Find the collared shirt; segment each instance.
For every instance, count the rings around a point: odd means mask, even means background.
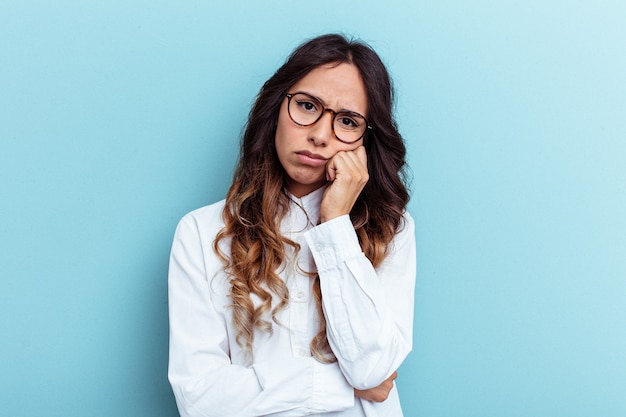
[[[277,315],[280,324],[273,323],[273,334],[255,331],[252,361],[235,341],[237,332],[232,320],[229,279],[213,249],[214,237],[223,226],[222,213],[224,201],[191,212],[180,221],[176,231],[170,256],[169,285],[170,350],[169,377],[181,417],[274,416],[401,417],[402,413],[395,385],[386,401],[377,404],[354,396],[354,388],[366,389],[378,386],[399,367],[412,348],[413,299],[415,280],[415,244],[413,220],[406,212],[401,226],[393,241],[387,258],[375,269],[361,251],[357,236],[348,216],[343,216],[315,226],[319,217],[319,208],[324,188],[298,199],[292,196],[291,210],[281,224],[281,232],[302,246],[296,255],[288,249],[292,256],[278,272],[289,290],[289,305]],[[329,343],[337,359],[334,363],[324,364],[312,357],[309,344],[318,331],[319,322],[312,290],[314,281],[307,272],[318,272]],[[222,240],[220,247],[228,254],[229,242]]]

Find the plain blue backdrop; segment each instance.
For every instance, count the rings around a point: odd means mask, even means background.
[[[397,88],[397,117],[407,142],[413,174],[411,210],[417,224],[418,260],[414,350],[399,372],[398,384],[406,417],[626,416],[626,7],[622,1],[409,1],[315,2],[171,1],[4,1],[0,5],[0,340],[0,415],[16,417],[172,417],[178,415],[166,377],[168,331],[166,285],[168,254],[175,224],[186,212],[222,198],[230,180],[242,125],[259,87],[302,39],[336,30],[372,43],[388,64]]]

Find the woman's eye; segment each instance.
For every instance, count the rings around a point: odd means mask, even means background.
[[[316,104],[310,101],[298,101],[298,106],[303,110],[307,112],[318,112]]]
[[[346,115],[341,115],[337,117],[337,121],[342,129],[354,129],[358,127],[359,123],[354,119]]]

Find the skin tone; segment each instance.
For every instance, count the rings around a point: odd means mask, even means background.
[[[393,382],[397,377],[397,372],[395,372],[381,384],[377,387],[366,390],[359,390],[355,389],[355,395],[364,399],[371,401],[377,402],[381,402],[385,401],[388,397],[389,393],[393,387]]]
[[[369,178],[367,167],[367,158],[362,139],[352,144],[346,144],[336,139],[332,129],[332,114],[326,112],[318,122],[310,126],[299,126],[292,121],[287,111],[288,101],[285,97],[278,118],[275,142],[279,159],[288,176],[287,188],[294,195],[298,197],[304,196],[330,182],[322,200],[320,212],[322,222],[350,213],[355,202]],[[358,69],[350,64],[343,63],[338,65],[327,65],[316,68],[300,80],[291,88],[290,92],[305,92],[320,99],[325,106],[336,111],[349,110],[367,116],[368,103],[366,90]]]
[[[349,214],[369,178],[367,167],[367,157],[362,139],[352,144],[347,144],[336,139],[332,127],[333,115],[329,112],[324,113],[321,119],[311,126],[300,126],[293,122],[288,113],[288,101],[285,97],[279,113],[275,142],[278,157],[288,176],[287,190],[298,198],[306,195],[330,182],[323,196],[320,208],[321,223],[343,215]],[[319,99],[325,107],[338,111],[353,111],[367,117],[368,102],[366,90],[358,69],[350,64],[342,63],[338,65],[325,65],[311,71],[290,89],[290,93],[305,92]],[[396,371],[378,386],[367,390],[354,390],[356,396],[370,401],[381,402],[386,400],[397,376]]]

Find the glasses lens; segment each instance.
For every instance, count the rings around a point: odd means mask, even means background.
[[[323,107],[319,101],[314,98],[302,93],[293,94],[289,103],[289,113],[293,120],[298,124],[306,126],[315,123],[319,118],[323,111]]]
[[[334,124],[334,128],[335,134],[339,140],[350,143],[359,140],[363,135],[367,127],[367,122],[361,115],[349,112],[343,112],[335,115]]]

